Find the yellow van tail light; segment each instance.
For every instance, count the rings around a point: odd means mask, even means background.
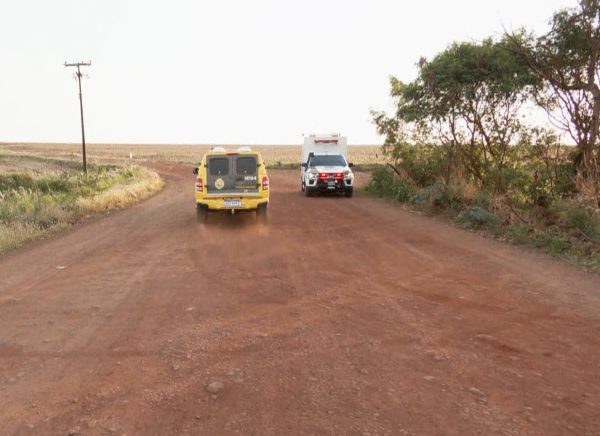
[[[199,177],[199,178],[196,179],[195,186],[195,191],[198,192],[203,192],[203,179]]]

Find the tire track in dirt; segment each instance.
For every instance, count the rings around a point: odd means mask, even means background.
[[[257,223],[252,215],[211,215],[204,225],[195,220],[191,168],[165,164],[157,168],[168,182],[165,191],[141,204],[80,225],[63,234],[33,244],[0,259],[0,428],[3,434],[67,434],[71,429],[86,434],[421,434],[425,433],[582,434],[600,432],[600,390],[595,382],[600,374],[600,280],[533,253],[510,247],[404,211],[394,205],[359,194],[353,198],[303,197],[298,188],[296,171],[271,171],[272,199],[268,224]],[[224,390],[213,396],[204,389],[211,379],[224,382]]]

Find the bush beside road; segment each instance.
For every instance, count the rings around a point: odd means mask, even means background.
[[[392,199],[413,210],[431,215],[442,216],[465,228],[489,234],[498,239],[519,245],[527,245],[544,251],[554,257],[569,261],[588,270],[600,273],[600,210],[582,195],[558,196],[545,204],[537,204],[532,201],[523,201],[516,203],[506,196],[488,192],[464,181],[445,184],[434,179],[420,182],[416,175],[426,171],[421,166],[430,165],[431,161],[423,159],[422,163],[413,162],[410,167],[406,161],[396,174],[390,167],[381,167],[373,171],[371,180],[365,189],[371,194]]]

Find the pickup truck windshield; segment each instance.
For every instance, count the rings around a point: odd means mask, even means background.
[[[310,160],[309,167],[322,166],[346,166],[346,163],[344,159],[341,155],[319,155],[313,156]]]

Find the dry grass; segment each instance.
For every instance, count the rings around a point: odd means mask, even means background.
[[[69,223],[61,223],[51,227],[52,228],[42,228],[34,223],[22,222],[14,222],[6,223],[0,222],[0,253],[4,253],[15,249],[37,239],[41,239],[50,235],[58,232],[68,227]]]
[[[25,173],[35,177],[50,176],[54,176],[62,174],[66,172],[71,174],[79,172],[81,168],[79,162],[60,160],[43,157],[43,153],[40,156],[28,154],[23,152],[16,152],[8,150],[3,150],[0,145],[0,174],[20,174]]]
[[[77,202],[78,207],[88,213],[100,213],[108,210],[122,208],[130,205],[149,197],[156,192],[162,189],[164,183],[157,173],[141,166],[136,169],[136,178],[132,183],[116,185],[91,197],[80,198]]]
[[[83,218],[110,210],[127,206],[148,197],[162,188],[163,182],[155,172],[138,166],[91,168],[90,175],[86,177],[78,171],[78,164],[68,161],[48,160],[35,156],[27,156],[14,154],[7,156],[0,153],[0,253],[12,250],[34,240],[48,236],[64,229]]]
[[[205,152],[209,150],[212,145],[166,145],[98,144],[88,144],[86,150],[89,161],[93,163],[122,162],[129,161],[130,152],[132,156],[131,163],[156,162],[173,162],[190,164],[197,163]],[[81,159],[81,146],[77,144],[63,144],[49,143],[45,144],[31,143],[18,144],[14,143],[0,143],[0,154],[8,155],[25,153],[52,158],[77,161]],[[300,164],[301,145],[253,145],[252,149],[260,151],[267,165],[276,165]],[[386,162],[378,145],[349,145],[349,160],[358,165],[362,165],[382,163]],[[222,145],[227,149],[236,150],[240,145]]]

